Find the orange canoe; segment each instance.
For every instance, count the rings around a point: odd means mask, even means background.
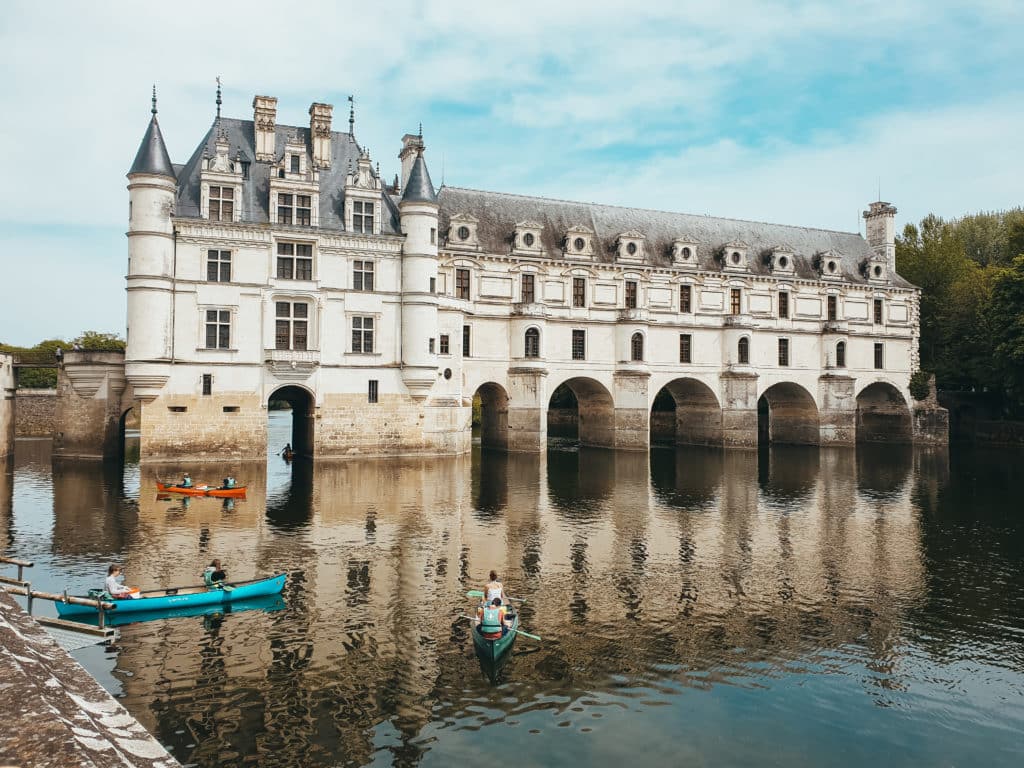
[[[158,482],[157,483],[158,491],[174,493],[195,496],[205,496],[225,498],[238,498],[245,497],[246,493],[246,486],[238,486],[231,488],[218,487],[199,484],[194,485],[190,487],[184,487],[177,485]]]

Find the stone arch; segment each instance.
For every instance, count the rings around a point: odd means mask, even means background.
[[[876,381],[864,387],[857,396],[856,434],[858,442],[873,442],[912,443],[913,431],[911,414],[906,399],[896,386],[886,381]]]
[[[294,452],[299,456],[313,457],[314,450],[315,394],[301,385],[290,384],[277,388],[271,392],[267,399],[268,405],[271,400],[282,400],[288,402],[292,409],[292,431],[290,444]],[[283,446],[269,446],[271,453],[280,451]]]
[[[508,421],[509,397],[506,389],[501,385],[492,381],[488,381],[480,385],[474,393],[474,411],[479,401],[479,415],[480,437],[482,447],[503,450],[508,450],[509,444],[509,428]]]
[[[777,443],[803,445],[820,445],[820,425],[818,409],[813,397],[803,386],[790,382],[781,382],[771,386],[764,391],[758,401],[758,437],[760,443]]]
[[[651,441],[681,445],[713,445],[718,446],[723,445],[722,410],[714,391],[706,384],[693,378],[681,378],[670,381],[658,391],[652,404],[650,423]]]
[[[609,390],[597,380],[586,377],[572,377],[553,389],[548,408],[548,434],[552,436],[575,437],[582,446],[613,447],[615,443],[615,411],[613,398]]]
[[[122,460],[127,456],[126,442],[128,437],[127,433],[129,429],[137,429],[139,423],[138,412],[133,405],[125,409],[122,403],[122,412],[118,421],[118,429],[119,439],[118,443],[119,455]],[[129,426],[131,424],[137,425],[133,427]],[[137,455],[137,448],[135,452]]]

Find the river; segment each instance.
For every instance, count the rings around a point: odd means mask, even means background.
[[[128,583],[148,588],[197,583],[201,569],[217,556],[234,580],[287,572],[282,600],[223,614],[162,619],[122,626],[118,642],[79,649],[73,655],[184,764],[203,766],[442,766],[491,758],[517,766],[642,765],[820,766],[1020,766],[1024,725],[1024,505],[1020,500],[1022,454],[1007,451],[775,448],[759,452],[656,448],[648,455],[554,445],[543,457],[482,452],[459,458],[285,463],[142,468],[130,455],[123,466],[52,462],[49,440],[19,440],[11,472],[0,476],[0,552],[36,561],[30,575],[35,589],[82,591],[100,585],[110,561],[124,564]],[[522,627],[544,639],[517,638],[510,660],[491,679],[474,656],[466,615],[476,606],[464,593],[481,587],[490,568],[498,569],[510,594],[522,598]],[[186,468],[200,482],[233,474],[250,487],[246,501],[157,497],[155,480]],[[282,446],[290,436],[288,413],[271,413],[271,445]],[[54,615],[53,605],[37,601],[35,612]]]

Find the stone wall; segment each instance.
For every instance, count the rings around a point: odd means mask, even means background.
[[[952,440],[994,445],[1024,445],[1024,421],[1004,419],[1001,398],[991,393],[955,392],[939,392],[938,397],[939,401],[948,411],[949,417],[950,439]]]
[[[57,406],[57,389],[18,389],[16,393],[15,406],[15,431],[16,437],[50,437],[54,434],[55,418]]]
[[[185,457],[197,461],[210,461],[262,459],[266,454],[267,432],[267,412],[259,397],[253,393],[233,392],[221,392],[207,396],[169,395],[136,405],[135,410],[140,411],[140,459],[150,461],[175,461]]]
[[[65,353],[63,363],[58,371],[57,400],[53,438],[53,454],[55,458],[105,459],[118,456],[121,450],[120,427],[121,399],[125,389],[124,356],[122,352],[102,352],[81,351]]]
[[[15,418],[14,408],[15,382],[13,367],[13,360],[10,355],[0,354],[0,458],[5,457],[13,453]]]

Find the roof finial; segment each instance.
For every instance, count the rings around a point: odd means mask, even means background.
[[[350,135],[354,135],[354,95],[349,95],[348,100],[350,104],[350,113],[349,117]]]
[[[154,83],[152,91],[152,102],[151,113],[155,116],[157,113],[157,102],[156,87]]]
[[[220,121],[221,113],[222,96],[221,95],[221,79],[219,75],[216,78],[217,87],[216,96],[216,118],[218,122]]]
[[[423,134],[422,122],[419,123],[419,124],[418,136],[421,140],[423,136]]]

